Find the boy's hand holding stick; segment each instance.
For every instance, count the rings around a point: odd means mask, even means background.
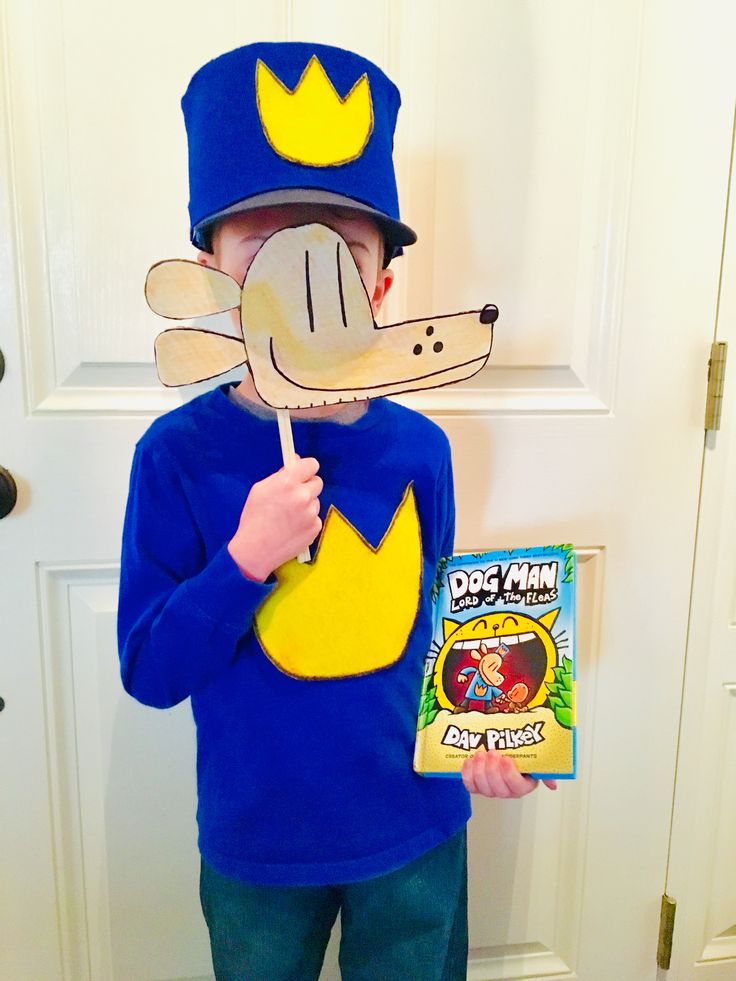
[[[277,417],[283,460],[285,466],[292,464],[296,458],[290,418],[288,409],[277,409]],[[298,554],[298,561],[304,563],[310,561],[311,556],[308,546]],[[319,511],[319,505],[318,503],[317,515]]]
[[[324,483],[317,474],[319,463],[314,457],[301,458],[294,453],[287,410],[278,410],[287,416],[286,424],[289,429],[289,442],[284,452],[284,467],[253,485],[242,510],[238,528],[228,545],[228,551],[244,575],[256,581],[265,581],[278,566],[298,555],[301,562],[310,560],[309,546],[320,532],[322,524],[319,514],[319,497]]]

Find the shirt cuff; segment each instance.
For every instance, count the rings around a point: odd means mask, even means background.
[[[220,626],[241,634],[250,627],[254,613],[279,583],[273,574],[263,583],[245,578],[224,544],[201,573],[187,581],[186,586],[191,600],[201,615]]]

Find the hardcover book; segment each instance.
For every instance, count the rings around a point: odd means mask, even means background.
[[[464,761],[478,749],[496,750],[514,758],[521,771],[536,777],[573,778],[575,774],[575,557],[571,544],[450,556],[440,561],[433,589],[434,627],[431,648],[426,657],[417,728],[414,769],[422,775],[459,776]]]

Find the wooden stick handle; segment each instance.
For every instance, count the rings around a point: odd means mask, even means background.
[[[285,465],[292,463],[295,458],[295,452],[290,417],[288,409],[276,409],[281,447],[283,460]],[[311,561],[311,555],[308,547],[298,555],[298,561],[304,563]]]

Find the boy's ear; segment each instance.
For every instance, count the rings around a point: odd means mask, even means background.
[[[371,302],[374,314],[378,313],[383,302],[394,281],[394,271],[389,268],[380,270],[373,296]]]

